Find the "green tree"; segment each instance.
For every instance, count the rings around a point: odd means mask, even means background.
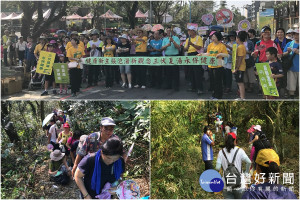
[[[59,1],[54,3],[51,9],[51,11],[50,15],[48,19],[43,19],[43,11],[42,9],[45,2],[39,1],[21,1],[19,2],[18,2],[24,14],[22,21],[21,33],[25,38],[30,35],[32,35],[34,39],[38,38],[45,30],[49,28],[51,24],[59,20],[64,16],[66,15],[67,2],[65,1]],[[37,12],[38,16],[36,20],[33,20],[32,17],[35,12]]]

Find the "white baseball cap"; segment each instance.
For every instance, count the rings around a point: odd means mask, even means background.
[[[287,35],[289,33],[293,33],[295,31],[293,29],[289,29],[287,32]]]
[[[188,30],[192,30],[197,31],[197,28],[194,26],[190,25],[189,27],[188,25]]]
[[[101,125],[104,126],[115,126],[116,125],[114,120],[112,118],[108,117],[105,117],[101,119]]]
[[[255,130],[261,131],[261,126],[259,125],[257,125],[253,127]]]
[[[126,34],[121,35],[119,38],[122,38],[127,39],[128,38]]]

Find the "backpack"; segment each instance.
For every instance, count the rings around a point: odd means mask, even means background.
[[[235,153],[233,159],[231,163],[229,162],[227,157],[224,151],[224,149],[222,149],[222,152],[227,161],[228,166],[226,170],[224,171],[225,183],[227,187],[236,188],[241,186],[241,175],[237,168],[235,167],[234,162],[237,154],[240,148],[238,148]],[[235,183],[230,180],[229,184],[228,182],[228,178],[235,178]]]
[[[50,177],[50,181],[55,182],[57,184],[63,185],[67,185],[69,183],[70,179],[70,178],[67,173],[68,172],[62,171],[59,172],[63,172],[57,176],[52,176]]]

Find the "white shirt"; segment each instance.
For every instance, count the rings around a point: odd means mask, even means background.
[[[102,41],[98,39],[96,42],[92,40],[90,41],[89,42],[87,46],[88,47],[92,47],[94,45],[97,47],[101,47],[102,49],[103,43]],[[91,57],[101,57],[101,53],[100,51],[96,49],[93,49],[90,51]]]
[[[16,44],[16,48],[20,51],[25,51],[25,46],[26,48],[27,42],[25,41],[24,40],[21,44],[19,40]]]
[[[236,156],[234,163],[235,167],[237,168],[240,173],[242,173],[242,161],[246,161],[248,157],[243,149],[240,148],[239,151]],[[217,159],[217,163],[221,163],[223,170],[223,174],[222,178],[224,183],[224,189],[226,189],[226,182],[224,176],[224,171],[227,169],[228,165],[227,161],[223,154],[222,150],[220,150]],[[239,148],[235,146],[234,149],[231,149],[229,154],[226,149],[227,148],[223,148],[229,162],[232,162],[235,152]]]
[[[57,124],[54,124],[50,127],[49,132],[51,138],[50,141],[56,143],[56,132],[58,136],[58,134],[59,134],[57,129],[59,128],[55,125]]]

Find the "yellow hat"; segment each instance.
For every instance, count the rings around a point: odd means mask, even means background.
[[[269,163],[273,162],[277,163],[278,166],[280,166],[279,156],[277,154],[273,149],[263,149],[259,151],[255,162],[260,165],[265,167],[269,167]]]

